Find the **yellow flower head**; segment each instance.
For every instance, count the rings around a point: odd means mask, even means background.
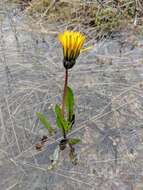
[[[85,40],[85,36],[80,33],[81,32],[66,31],[62,34],[61,32],[58,37],[58,38],[63,48],[64,59],[63,64],[64,62],[64,67],[67,69],[69,69],[73,67],[78,56],[79,56],[80,52]]]

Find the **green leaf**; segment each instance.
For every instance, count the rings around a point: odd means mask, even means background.
[[[61,128],[63,133],[64,133],[63,125],[62,124],[62,120],[61,122],[62,118],[62,114],[61,109],[59,105],[56,105],[55,107],[56,121],[58,127]]]
[[[55,108],[55,112],[57,117],[62,117],[62,111],[59,105],[56,104]]]
[[[72,120],[74,109],[74,95],[72,89],[69,87],[67,87],[66,103],[66,108],[68,120],[70,123]]]
[[[70,140],[69,138],[69,142],[68,140],[69,144],[73,145],[78,144],[82,141],[80,139],[72,138]]]
[[[56,120],[57,125],[62,131],[63,136],[65,132],[67,134],[69,132],[70,126],[67,121],[63,118],[62,113],[62,111],[59,105],[57,105],[55,106]]]
[[[40,121],[44,126],[44,127],[48,129],[49,134],[52,135],[52,134],[54,131],[54,130],[51,125],[50,123],[46,118],[46,117],[39,112],[36,112],[36,114]]]

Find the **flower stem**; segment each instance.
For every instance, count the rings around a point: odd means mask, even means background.
[[[65,104],[67,91],[68,79],[68,69],[65,69],[65,75],[64,88],[63,96],[62,103],[62,115],[64,119]],[[64,134],[64,138],[66,139],[66,134]]]

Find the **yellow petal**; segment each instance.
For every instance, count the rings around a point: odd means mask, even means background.
[[[80,52],[88,51],[89,50],[94,48],[94,46],[92,45],[86,48],[81,49]]]
[[[68,60],[69,61],[71,59],[75,60],[77,58],[81,51],[81,49],[83,45],[85,40],[85,36],[80,33],[81,32],[77,32],[69,31],[67,30],[66,32],[65,30],[63,34],[60,33],[58,36],[58,38],[63,48],[64,56],[64,58]]]

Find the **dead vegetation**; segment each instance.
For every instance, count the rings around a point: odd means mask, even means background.
[[[51,23],[57,23],[55,22],[64,23],[80,24],[84,27],[94,27],[97,33],[99,33],[101,36],[109,34],[111,32],[117,31],[121,29],[127,28],[127,26],[140,26],[143,21],[143,2],[140,0],[110,0],[112,1],[106,0],[102,1],[100,0],[92,1],[74,0],[70,1],[66,0],[14,0],[19,2],[25,6],[25,10],[37,20],[45,20]]]

